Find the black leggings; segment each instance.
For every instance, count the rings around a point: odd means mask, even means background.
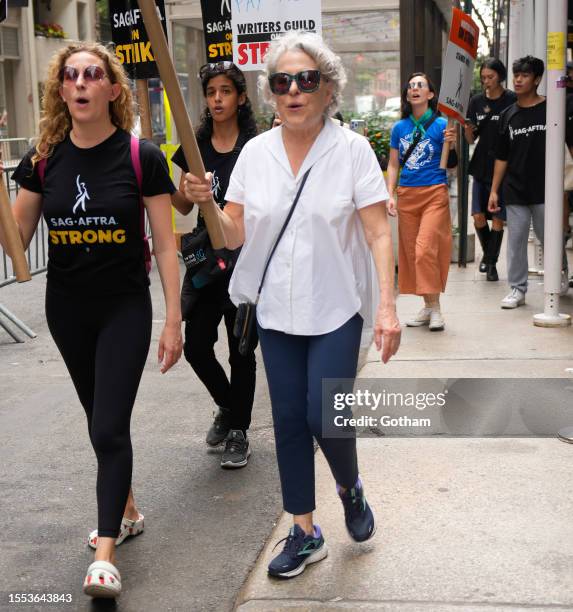
[[[229,280],[223,279],[203,288],[198,293],[197,300],[186,320],[184,352],[186,359],[207,389],[216,404],[229,411],[229,428],[245,431],[249,429],[255,392],[256,374],[256,361],[254,349],[243,357],[238,350],[238,341],[232,333],[237,308],[230,301],[227,289]],[[218,327],[223,317],[226,326],[231,370],[230,381],[215,355],[214,346],[218,338]]]
[[[131,483],[133,458],[130,434],[130,419],[138,388],[150,345],[152,312],[149,292],[117,296],[95,297],[79,297],[55,293],[48,289],[46,293],[46,317],[51,334],[64,360],[87,416],[89,436],[98,460],[97,490],[98,518],[98,536],[117,538]]]

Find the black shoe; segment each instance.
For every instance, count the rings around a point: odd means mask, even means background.
[[[241,430],[230,430],[225,442],[225,448],[221,460],[221,467],[226,468],[240,468],[246,466],[251,452],[250,449],[250,445],[248,440]]]
[[[230,429],[229,420],[229,411],[220,407],[215,415],[213,423],[209,429],[206,436],[206,443],[209,445],[214,447],[219,445],[224,441],[228,434]]]
[[[480,242],[482,248],[483,256],[479,265],[479,273],[486,273],[487,269],[487,256],[489,245],[490,236],[491,232],[489,226],[486,221],[486,225],[480,228],[475,227],[476,233]]]
[[[496,264],[498,260],[502,243],[504,232],[503,230],[492,230],[490,234],[487,253],[486,252],[487,271],[487,275],[486,277],[487,281],[498,281],[499,279],[496,267]]]
[[[341,492],[340,488],[337,484],[337,490],[344,507],[346,527],[351,537],[358,542],[362,542],[371,538],[375,532],[375,521],[373,513],[365,498],[364,491],[360,478],[354,488]]]
[[[307,565],[324,559],[328,553],[320,528],[315,524],[312,535],[306,535],[299,525],[294,525],[291,529],[288,536],[276,544],[285,541],[283,551],[272,560],[268,567],[268,573],[272,576],[283,578],[292,578],[302,573]]]
[[[498,273],[496,268],[496,264],[492,263],[488,263],[487,265],[487,269],[486,276],[487,281],[498,281],[499,279]]]

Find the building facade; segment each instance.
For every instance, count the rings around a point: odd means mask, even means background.
[[[10,139],[10,143],[1,148],[7,163],[11,158],[17,159],[27,145],[26,140],[35,135],[40,116],[40,102],[42,85],[50,59],[57,50],[73,41],[82,40],[96,40],[95,0],[20,0],[8,3],[8,17],[0,26],[0,140]]]
[[[324,39],[341,57],[347,72],[348,80],[341,109],[351,114],[382,110],[399,96],[402,81],[414,68],[426,71],[439,83],[442,56],[451,14],[451,0],[322,0],[322,29]],[[199,68],[206,60],[200,4],[200,0],[165,0],[171,45],[176,68],[188,105],[189,113],[193,122],[198,120],[203,101],[196,77]],[[264,107],[256,94],[256,73],[247,73],[248,86],[255,109],[263,113]]]

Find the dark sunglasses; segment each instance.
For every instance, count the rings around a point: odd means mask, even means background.
[[[85,82],[95,82],[100,81],[107,77],[108,77],[104,69],[96,65],[89,65],[81,71],[74,67],[70,66],[64,66],[60,71],[60,82],[76,82],[81,73]]]
[[[220,62],[207,63],[200,67],[199,72],[199,78],[202,80],[208,76],[229,70],[232,68],[236,68],[235,64],[231,61],[218,61]]]
[[[412,90],[418,88],[416,89],[421,89],[428,88],[428,85],[422,81],[417,81],[413,82],[409,82],[407,87]]]
[[[292,82],[295,81],[300,92],[307,93],[315,92],[319,87],[321,78],[321,74],[319,70],[304,70],[293,75],[288,73],[281,72],[271,74],[268,78],[269,85],[272,93],[276,95],[284,95],[289,92]]]

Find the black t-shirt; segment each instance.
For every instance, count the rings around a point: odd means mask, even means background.
[[[244,133],[240,133],[232,151],[224,153],[216,151],[213,146],[210,138],[198,140],[198,146],[206,171],[213,173],[212,184],[213,197],[222,210],[226,202],[225,197],[232,171],[242,148],[249,138]],[[208,296],[219,295],[220,299],[231,306],[227,291],[234,265],[241,251],[241,247],[232,251],[228,251],[230,266],[216,281],[202,289],[203,294]],[[181,145],[172,157],[172,161],[181,168],[183,172],[188,172],[188,167]],[[191,292],[196,291],[193,287],[190,273],[187,269],[183,283],[183,291]],[[200,210],[197,217],[197,228],[201,229],[205,227],[205,222]]]
[[[475,179],[486,182],[491,183],[494,169],[496,141],[499,129],[499,117],[501,112],[516,101],[516,93],[505,89],[501,96],[495,99],[489,99],[483,94],[476,95],[471,98],[468,109],[468,118],[478,129],[478,140],[469,167],[469,172]]]
[[[500,128],[496,151],[496,158],[508,162],[503,185],[505,204],[540,204],[545,202],[545,162],[546,140],[546,101],[531,107],[521,107],[516,103],[508,108],[501,114],[499,122]]]
[[[102,143],[87,149],[76,147],[68,136],[56,146],[46,163],[43,184],[38,173],[38,162],[32,167],[31,159],[34,149],[28,152],[14,172],[13,179],[26,190],[42,194],[42,210],[49,232],[48,263],[47,279],[49,288],[60,292],[91,295],[108,295],[139,292],[147,288],[149,281],[145,268],[144,242],[142,237],[140,195],[130,151],[130,134],[119,129]],[[169,176],[166,160],[160,150],[152,142],[140,141],[140,159],[142,170],[142,195],[148,197],[175,192],[175,188]]]
[[[240,134],[233,150],[229,152],[223,153],[216,151],[213,146],[210,138],[198,141],[198,145],[206,171],[212,173],[212,189],[214,198],[218,205],[223,209],[225,202],[225,195],[228,187],[231,174],[241,149],[247,139],[241,134]],[[188,168],[181,145],[172,157],[172,161],[185,172],[188,172]],[[205,224],[203,217],[199,210],[197,223],[197,227],[203,228]]]

